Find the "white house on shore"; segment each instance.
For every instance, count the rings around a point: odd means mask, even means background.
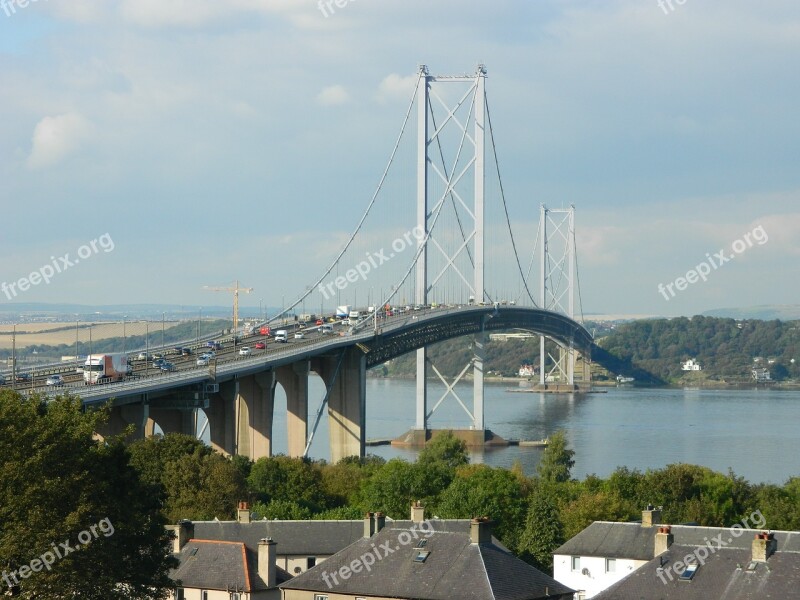
[[[693,358],[688,360],[683,363],[681,369],[684,371],[701,371],[702,369],[701,365],[697,361],[697,360]]]

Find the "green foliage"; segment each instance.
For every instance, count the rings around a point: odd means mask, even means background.
[[[433,437],[420,452],[417,459],[417,464],[424,465],[441,464],[450,469],[455,469],[458,467],[469,464],[469,451],[468,453],[466,442],[458,438],[450,431],[443,431]]]
[[[310,520],[313,512],[307,507],[303,506],[299,503],[286,500],[273,499],[267,503],[257,502],[252,506],[251,511],[256,519],[260,519],[265,518],[271,520],[275,519],[282,520]]]
[[[730,381],[749,381],[755,357],[776,360],[772,365],[762,364],[757,366],[769,367],[776,379],[800,377],[800,364],[790,362],[794,358],[800,358],[800,337],[797,333],[800,321],[768,321],[748,320],[740,322],[730,319],[696,316],[691,318],[641,320],[625,324],[599,342],[603,349],[618,358],[648,371],[663,380],[675,382],[687,378],[707,378]],[[689,373],[681,371],[681,363],[689,358],[697,358],[704,369],[699,373]]]
[[[575,453],[574,450],[569,449],[567,445],[566,434],[562,431],[557,431],[548,438],[548,444],[537,467],[537,472],[540,478],[546,481],[560,483],[570,480],[571,470],[575,463],[573,458]]]
[[[144,481],[129,464],[130,455],[119,439],[109,439],[102,444],[93,440],[93,433],[107,415],[106,411],[83,412],[80,400],[60,396],[47,402],[35,396],[25,399],[8,390],[0,391],[0,563],[6,572],[17,571],[64,541],[74,548],[95,527],[90,543],[83,542],[80,549],[58,559],[54,555],[51,570],[41,570],[22,580],[13,595],[24,598],[65,598],[154,600],[162,597],[171,584],[167,573],[175,562],[162,551],[169,541],[159,509],[159,496],[156,487]]]
[[[440,517],[447,518],[469,518],[483,516],[488,516],[495,522],[494,532],[509,547],[515,547],[525,516],[525,506],[524,483],[513,472],[500,468],[492,468],[485,465],[471,465],[459,469],[456,478],[442,494],[436,509]]]
[[[517,550],[522,558],[544,572],[552,574],[553,564],[552,552],[565,541],[564,528],[561,520],[557,502],[550,486],[540,486],[531,496],[524,527],[517,545]]]
[[[312,515],[312,519],[317,520],[357,520],[363,518],[363,513],[357,506],[342,506],[328,509]]]
[[[263,502],[267,503],[272,500],[282,500],[294,502],[302,502],[318,510],[326,507],[326,500],[323,490],[321,471],[309,459],[289,457],[282,455],[259,459],[253,464],[247,481],[251,491]]]

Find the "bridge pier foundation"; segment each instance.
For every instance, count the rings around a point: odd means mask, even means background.
[[[235,400],[235,409],[237,416],[237,439],[236,454],[242,455],[254,460],[272,455],[271,441],[273,422],[274,393],[276,377],[274,371],[267,371],[238,379],[238,390]]]
[[[161,428],[164,434],[175,433],[180,433],[190,435],[194,435],[194,412],[191,410],[169,409],[163,409],[151,406],[145,430],[145,437],[153,436],[155,423]]]
[[[365,453],[366,378],[366,357],[358,348],[352,347],[347,350],[335,379],[336,368],[340,359],[339,355],[325,356],[319,361],[318,372],[328,388],[328,409],[331,464],[349,456],[363,457]]]
[[[126,437],[126,441],[130,442],[144,438],[147,434],[149,415],[149,405],[144,403],[127,405],[113,406],[110,413],[108,422],[98,429],[97,434],[103,438],[115,436],[122,434],[129,425],[134,425],[135,429],[133,433]]]
[[[220,383],[218,392],[211,397],[207,413],[210,439],[210,444],[213,449],[227,456],[231,456],[236,453],[236,430],[236,412],[235,407],[237,398],[239,394],[239,379],[227,382]]]
[[[287,401],[287,425],[288,443],[287,454],[291,457],[303,457],[308,436],[308,377],[310,369],[310,364],[308,359],[280,367],[276,370],[277,380],[285,390]]]

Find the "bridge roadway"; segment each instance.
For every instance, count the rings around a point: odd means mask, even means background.
[[[591,355],[592,337],[583,326],[559,313],[539,309],[502,305],[498,306],[466,306],[406,311],[389,317],[369,318],[334,335],[320,333],[318,327],[310,327],[305,339],[281,343],[270,339],[266,349],[245,357],[231,352],[219,354],[209,367],[195,366],[196,356],[181,361],[176,372],[140,376],[120,382],[88,386],[78,385],[68,388],[70,393],[80,397],[86,406],[99,405],[113,398],[112,418],[106,434],[121,433],[130,422],[137,426],[138,436],[151,434],[155,421],[166,431],[189,431],[188,412],[194,408],[203,407],[209,419],[212,446],[228,454],[244,454],[254,458],[271,454],[272,412],[275,384],[280,382],[287,395],[290,455],[303,455],[308,431],[308,400],[307,377],[310,370],[321,376],[328,390],[328,406],[332,460],[364,452],[365,375],[366,369],[429,344],[461,336],[506,329],[519,328],[545,334],[567,347],[571,345],[584,355]],[[264,336],[255,335],[239,343],[251,347]],[[61,392],[57,389],[38,389],[49,396]]]

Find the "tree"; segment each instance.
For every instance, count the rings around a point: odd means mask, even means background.
[[[431,439],[420,452],[417,459],[417,463],[423,465],[434,463],[440,463],[453,470],[464,465],[469,464],[469,454],[465,441],[458,438],[450,431],[443,431]]]
[[[0,539],[0,566],[15,585],[11,591],[19,598],[59,598],[156,600],[163,597],[173,585],[168,575],[175,562],[166,552],[170,539],[159,511],[159,496],[157,488],[143,480],[131,466],[129,452],[119,439],[107,439],[104,444],[93,440],[93,434],[107,416],[107,411],[83,411],[80,400],[62,396],[46,401],[35,396],[25,399],[5,389],[0,394]]]
[[[529,504],[525,527],[520,536],[518,551],[522,558],[544,572],[552,574],[553,564],[552,552],[565,541],[564,532],[556,500],[549,486],[541,486],[534,493]]]
[[[305,503],[316,511],[326,507],[327,501],[322,490],[322,478],[319,470],[308,458],[294,458],[283,455],[259,459],[253,464],[247,481],[251,491],[263,502],[267,503],[271,500],[283,500]]]
[[[537,473],[541,479],[550,482],[556,483],[569,481],[571,474],[571,469],[575,463],[573,459],[575,452],[567,447],[566,434],[562,431],[557,431],[549,437],[547,446],[537,467]]]

